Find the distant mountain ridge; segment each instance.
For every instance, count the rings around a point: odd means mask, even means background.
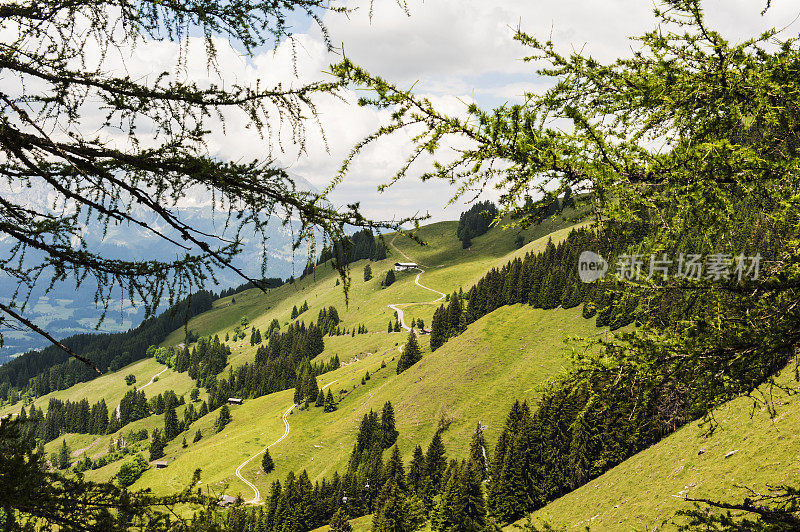
[[[91,282],[78,288],[72,283],[59,283],[46,294],[47,282],[43,282],[32,293],[24,315],[58,339],[76,334],[123,332],[138,325],[144,317],[142,309],[121,298],[112,304],[103,322],[98,326],[98,321],[103,312],[94,305],[95,287]],[[153,232],[141,227],[128,224],[109,224],[105,229],[98,223],[85,226],[83,235],[90,249],[97,250],[109,257],[122,260],[157,258],[164,260],[180,256],[182,251]],[[307,248],[292,250],[296,231],[296,221],[283,225],[282,220],[275,218],[271,225],[267,251],[266,277],[285,278],[300,275],[305,267]],[[202,232],[223,236],[230,233],[233,228],[226,229],[225,225],[228,212],[213,211],[211,198],[207,192],[198,190],[182,199],[176,211],[184,222]],[[0,193],[8,200],[44,211],[59,209],[56,195],[50,192],[47,187],[34,183],[31,187],[16,191],[0,188]],[[14,355],[46,346],[47,342],[33,332],[0,328],[5,343],[0,349],[0,365]],[[263,253],[260,243],[260,235],[244,234],[244,248],[236,263],[249,277],[260,278]],[[232,270],[220,269],[215,272],[218,283],[205,288],[218,292],[224,289],[242,284],[244,280]],[[178,236],[153,213],[138,207],[132,213],[168,236]],[[0,301],[8,301],[16,288],[16,283],[0,278]],[[15,242],[3,234],[0,238],[0,256],[7,256]],[[299,189],[315,190],[312,184],[300,176],[294,176]]]

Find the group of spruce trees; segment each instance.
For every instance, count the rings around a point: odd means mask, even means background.
[[[323,249],[316,265],[322,264],[336,257],[340,265],[344,265],[364,259],[375,261],[386,259],[386,250],[384,245],[375,237],[370,229],[363,229],[341,241],[337,241]]]
[[[333,412],[336,408],[336,401],[333,397],[333,393],[329,388],[327,396],[324,390],[320,390],[317,384],[317,377],[319,370],[315,368],[305,359],[297,372],[297,376],[294,387],[294,403],[298,405],[303,405],[307,408],[311,403],[315,406],[321,406],[325,412]],[[339,358],[337,355],[335,358],[338,363]]]
[[[109,411],[103,399],[90,406],[86,399],[77,402],[63,401],[51,397],[46,413],[32,404],[28,412],[23,405],[18,418],[26,421],[24,425],[25,435],[31,446],[35,448],[37,440],[43,443],[51,441],[66,433],[95,434],[106,434],[109,427]]]
[[[460,292],[449,296],[447,305],[443,304],[435,311],[431,325],[431,349],[435,350],[450,338],[463,332],[469,324],[503,306],[517,304],[527,304],[540,309],[571,308],[584,303],[584,318],[596,317],[597,326],[609,325],[612,330],[627,325],[636,319],[639,300],[633,296],[624,296],[606,284],[581,283],[578,274],[578,261],[580,253],[586,250],[596,251],[613,262],[618,250],[624,248],[630,241],[615,237],[613,232],[608,232],[601,237],[590,229],[574,229],[565,240],[555,244],[549,239],[544,251],[537,253],[529,252],[522,258],[516,258],[500,268],[493,268],[466,293]]]
[[[152,414],[158,415],[165,414],[165,433],[167,442],[184,430],[192,422],[201,416],[202,409],[197,413],[191,404],[184,412],[184,420],[179,422],[175,413],[175,407],[185,404],[184,397],[178,397],[171,389],[148,400],[142,390],[130,389],[120,401],[118,414],[113,410],[109,416],[109,410],[103,399],[90,406],[86,399],[77,402],[63,401],[54,398],[50,399],[46,413],[32,404],[28,411],[23,405],[18,418],[25,421],[24,437],[32,448],[55,439],[67,433],[92,434],[102,435],[114,433],[129,423],[146,417]]]
[[[229,397],[252,398],[299,386],[300,391],[305,397],[306,387],[313,376],[316,387],[316,376],[339,367],[338,357],[332,357],[328,363],[319,363],[311,364],[310,361],[324,351],[324,328],[334,321],[330,318],[332,307],[321,316],[321,326],[313,323],[307,326],[304,322],[296,322],[289,325],[284,332],[273,331],[266,343],[258,347],[254,361],[230,370],[226,378],[216,378],[206,383],[206,388],[210,394],[209,409],[214,410],[225,403]],[[309,399],[315,401],[316,394]],[[334,317],[338,323],[338,314]]]
[[[229,346],[223,342],[216,335],[212,338],[204,337],[200,338],[190,352],[187,346],[176,348],[173,369],[178,373],[186,372],[193,379],[197,381],[199,387],[203,387],[207,381],[217,375],[226,367],[231,351]]]
[[[422,357],[420,348],[417,339],[415,331],[412,329],[409,333],[407,340],[404,346],[400,357],[397,364],[396,371],[399,374],[417,363]]]
[[[292,310],[290,315],[290,319],[295,319],[301,314],[308,310],[309,308],[307,301],[304,301],[302,305],[299,308],[295,305]]]
[[[462,243],[462,248],[467,250],[471,245],[471,239],[487,232],[489,228],[490,224],[497,214],[497,206],[490,201],[476,202],[471,208],[466,211],[461,213],[456,234],[458,238]]]
[[[741,388],[731,389],[709,377],[710,386],[688,387],[683,383],[710,369],[681,367],[681,359],[669,352],[649,354],[658,362],[646,376],[632,366],[620,368],[611,373],[605,367],[589,368],[569,375],[551,386],[534,408],[518,402],[513,405],[492,456],[487,487],[487,511],[498,522],[511,522],[571,491],[651,445],[684,424],[707,413],[711,397],[729,398],[753,389],[786,363],[789,356],[772,356],[767,360],[751,360],[746,369],[748,381]],[[572,230],[566,240],[556,245],[549,241],[544,251],[511,261],[502,268],[491,270],[465,294],[455,293],[434,314],[430,346],[435,349],[465,329],[468,324],[504,305],[527,304],[543,309],[568,308],[583,304],[583,317],[596,319],[596,325],[615,329],[637,321],[665,328],[692,313],[703,312],[704,293],[682,291],[679,287],[650,297],[647,291],[621,285],[612,278],[599,283],[582,283],[578,277],[578,256],[584,250],[597,251],[614,266],[617,257],[644,236],[635,228],[616,232],[611,227],[600,235],[587,229]],[[752,238],[742,238],[741,247],[743,253],[768,250],[755,233]],[[703,249],[688,234],[676,246],[676,254],[685,249]]]
[[[379,415],[373,411],[363,417],[344,473],[335,472],[332,478],[312,483],[306,471],[296,474],[290,471],[283,482],[273,481],[265,506],[259,509],[235,508],[225,514],[207,513],[197,516],[196,521],[217,522],[227,530],[270,532],[305,532],[329,523],[333,532],[348,532],[347,519],[373,514],[373,530],[377,532],[412,531],[429,519],[433,529],[439,532],[454,531],[477,532],[487,529],[487,513],[482,484],[487,477],[487,466],[484,458],[485,446],[480,425],[475,430],[468,459],[460,461],[448,460],[441,436],[447,424],[440,424],[425,452],[420,445],[415,448],[410,461],[406,465],[396,443],[398,436],[392,403],[387,401]]]

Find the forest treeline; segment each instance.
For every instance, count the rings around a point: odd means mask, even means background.
[[[217,297],[222,298],[231,296],[247,290],[257,288],[257,286],[252,282],[249,281],[238,286],[222,290]],[[274,277],[276,278],[265,278],[261,280],[261,287],[268,289],[273,289],[281,286],[287,282],[280,278]]]
[[[192,317],[211,309],[213,301],[219,298],[231,296],[255,287],[254,283],[248,282],[236,287],[223,290],[218,294],[203,290],[174,305],[157,316],[146,320],[137,327],[124,333],[84,334],[75,335],[62,340],[64,345],[90,359],[103,371],[113,372],[135,361],[145,358],[148,347],[160,344],[170,333],[183,326]],[[66,389],[77,383],[93,379],[98,375],[93,369],[70,358],[67,353],[55,346],[49,346],[39,351],[26,353],[0,366],[0,402],[16,402],[21,395],[41,396],[54,391]],[[322,249],[317,265],[330,260],[336,252],[342,265],[363,259],[381,260],[386,258],[386,250],[369,229],[365,229]],[[277,288],[287,282],[279,278],[266,278],[261,281],[266,288]],[[325,334],[331,334],[330,319],[324,326]]]
[[[471,247],[471,238],[482,235],[487,232],[498,211],[496,205],[490,200],[475,203],[471,208],[460,214],[456,235],[462,243],[464,249]]]
[[[354,233],[346,239],[336,241],[323,249],[315,265],[318,265],[325,263],[335,257],[340,265],[346,265],[359,260],[366,259],[375,261],[385,259],[387,255],[385,247],[381,241],[375,237],[370,229],[364,229]]]
[[[20,411],[18,418],[24,422],[23,438],[33,449],[68,433],[104,435],[114,433],[129,423],[154,415],[161,415],[170,409],[185,404],[185,399],[176,395],[174,391],[168,390],[148,399],[143,391],[132,388],[122,398],[117,409],[110,410],[103,398],[92,405],[85,399],[75,402],[68,400],[50,399],[46,411],[32,403],[27,411],[24,405]],[[186,424],[193,422],[194,418]]]
[[[212,292],[200,291],[177,303],[156,317],[144,321],[138,327],[122,333],[92,334],[80,334],[66,338],[61,342],[67,347],[91,360],[102,370],[112,372],[147,356],[147,349],[152,345],[161,343],[169,334],[183,326],[189,318],[211,309],[215,296]],[[26,393],[33,396],[41,396],[54,391],[66,389],[77,383],[90,380],[98,376],[92,368],[72,358],[57,346],[50,346],[42,350],[25,353],[0,367],[0,400],[7,401]]]
[[[24,425],[24,438],[32,447],[36,447],[38,443],[45,443],[53,440],[66,433],[94,434],[106,434],[109,427],[109,410],[103,399],[92,405],[85,399],[75,402],[67,400],[63,401],[51,398],[46,413],[32,404],[27,412],[24,406],[20,411],[19,419],[26,421]]]
[[[406,464],[396,444],[398,436],[393,405],[387,401],[379,414],[371,410],[362,418],[345,471],[312,484],[306,471],[299,473],[289,472],[283,482],[273,481],[265,506],[259,509],[235,508],[225,514],[210,512],[197,515],[196,522],[218,522],[227,530],[275,532],[305,532],[330,523],[337,532],[348,528],[343,524],[347,519],[373,514],[373,529],[382,531],[413,530],[430,518],[433,530],[483,530],[487,523],[481,484],[486,477],[486,463],[483,458],[484,442],[480,426],[475,431],[468,460],[449,460],[441,437],[449,424],[440,422],[426,450],[417,445]]]
[[[309,363],[313,359],[324,351],[324,336],[337,333],[340,319],[336,308],[331,306],[320,310],[316,321],[307,325],[304,321],[291,322],[283,332],[275,320],[266,331],[251,331],[251,343],[258,346],[254,360],[229,371],[227,377],[218,377],[227,365],[230,347],[217,336],[200,338],[194,346],[184,346],[172,348],[153,348],[150,353],[159,361],[171,367],[178,372],[185,372],[210,394],[208,410],[212,411],[225,403],[229,397],[253,398],[295,387],[302,376],[316,376],[339,367],[338,357],[334,357],[327,363]],[[242,331],[241,335],[243,339],[247,335]],[[310,400],[316,400],[316,392]]]
[[[723,362],[720,357],[706,357],[699,364],[687,365],[666,346],[657,350],[647,343],[646,328],[679,335],[697,334],[681,330],[679,324],[689,316],[713,316],[717,305],[726,295],[705,290],[687,290],[678,285],[663,291],[649,290],[645,285],[623,284],[613,276],[601,281],[586,284],[578,278],[578,256],[587,249],[600,254],[613,266],[624,253],[634,253],[647,234],[633,226],[617,232],[610,228],[600,234],[587,228],[575,229],[558,245],[549,240],[543,252],[526,254],[490,271],[466,292],[455,292],[436,310],[432,321],[431,348],[435,350],[475,321],[503,305],[526,304],[540,309],[571,308],[583,304],[583,317],[614,330],[635,323],[643,328],[635,332],[617,332],[618,342],[601,343],[609,360],[625,360],[627,352],[646,351],[651,363],[643,366],[622,363],[617,368],[587,356],[577,368],[549,387],[538,404],[532,406],[518,402],[513,405],[490,462],[487,502],[488,514],[503,523],[513,521],[588,482],[687,423],[708,414],[714,406],[752,390],[784,367],[793,356],[791,351],[765,351],[725,367],[737,374],[737,382],[715,379]],[[744,254],[760,252],[767,259],[775,253],[769,234],[760,223],[745,224],[735,243]],[[673,252],[705,249],[696,234],[688,234],[674,244]],[[735,277],[729,281],[730,294],[738,294]]]

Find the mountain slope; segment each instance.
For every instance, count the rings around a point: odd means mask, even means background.
[[[546,522],[558,529],[573,530],[588,526],[593,530],[675,530],[673,521],[678,510],[692,508],[692,503],[684,501],[681,497],[705,498],[739,503],[748,495],[743,487],[765,492],[767,485],[796,484],[800,469],[800,397],[762,386],[762,390],[775,401],[778,416],[771,420],[765,408],[753,409],[753,401],[743,396],[714,410],[714,419],[720,424],[710,435],[706,424],[691,423],[580,488],[551,503],[533,514],[535,524]],[[791,371],[786,371],[778,380],[796,388],[797,383],[785,376]]]
[[[426,350],[421,361],[400,375],[394,374],[399,345],[364,355],[357,361],[318,378],[320,386],[333,382],[332,390],[349,392],[342,400],[336,413],[324,414],[320,407],[288,415],[291,430],[287,438],[269,450],[276,464],[276,471],[265,477],[254,460],[243,472],[263,493],[274,479],[282,479],[288,471],[307,469],[312,480],[344,470],[360,419],[371,409],[379,411],[386,401],[391,401],[395,407],[400,449],[408,461],[415,445],[427,446],[440,416],[444,415],[453,422],[443,436],[450,457],[464,457],[468,450],[469,440],[478,421],[488,426],[485,434],[488,444],[492,446],[504,421],[509,404],[519,397],[533,400],[538,394],[536,389],[567,366],[569,349],[562,341],[568,336],[598,333],[592,321],[582,319],[579,309],[547,311],[517,305],[500,309],[475,323],[463,334],[432,353]],[[218,483],[231,482],[226,492],[250,498],[252,494],[233,474],[237,465],[283,434],[282,414],[291,403],[293,391],[286,391],[246,401],[244,405],[231,407],[233,422],[221,433],[209,437],[183,451],[178,444],[180,437],[166,449],[171,465],[166,469],[148,471],[138,485],[166,492],[183,487],[196,467],[203,468],[205,482]],[[389,337],[389,344],[405,342],[405,334],[380,332],[374,335]],[[196,425],[206,433],[214,419],[203,419]],[[371,379],[361,386],[361,376],[370,371]],[[388,365],[381,370],[381,361]]]
[[[413,284],[418,272],[398,272],[395,284],[382,289],[381,279],[405,253],[423,265],[422,283],[444,293],[468,287],[488,270],[526,252],[544,249],[548,237],[537,239],[516,250],[516,233],[494,229],[474,239],[471,249],[463,250],[455,235],[456,222],[444,222],[420,228],[416,235],[429,244],[422,247],[408,240],[388,235],[386,241],[391,242],[389,259],[370,263],[375,277],[366,283],[361,275],[365,261],[352,264],[352,281],[347,305],[335,270],[324,264],[308,277],[265,293],[253,289],[214,302],[213,309],[189,320],[188,329],[202,335],[217,334],[223,339],[247,318],[249,325],[265,330],[274,318],[283,326],[289,323],[290,310],[307,300],[309,308],[297,321],[314,321],[320,308],[336,305],[347,329],[366,324],[369,334],[325,337],[325,351],[316,359],[325,362],[336,354],[345,365],[318,378],[320,387],[329,383],[342,400],[336,412],[324,415],[318,407],[305,412],[295,408],[287,417],[291,429],[286,439],[271,449],[277,471],[265,477],[256,459],[243,468],[241,473],[264,493],[274,479],[283,477],[289,471],[307,469],[315,479],[344,469],[360,419],[370,409],[379,410],[388,399],[395,405],[401,450],[407,461],[415,445],[427,446],[441,415],[452,422],[443,437],[450,457],[464,457],[476,423],[487,425],[486,437],[491,450],[510,404],[517,398],[535,399],[538,387],[567,367],[569,352],[563,341],[567,336],[587,336],[599,333],[592,320],[583,320],[579,309],[544,311],[520,305],[505,307],[471,325],[467,331],[430,354],[426,336],[422,336],[423,360],[400,376],[396,375],[395,362],[407,333],[386,333],[387,323],[395,318],[388,304],[403,303],[407,322],[420,316],[429,324],[435,305],[427,304],[438,296]],[[165,448],[169,468],[148,470],[135,487],[149,487],[162,494],[183,488],[196,468],[203,469],[203,482],[220,491],[252,498],[252,490],[233,475],[238,466],[284,433],[283,414],[292,403],[292,389],[231,406],[233,422],[218,434],[214,434],[215,411],[198,420]],[[50,397],[99,399],[103,397],[112,410],[126,390],[124,375],[134,373],[139,387],[164,368],[152,360],[144,360],[87,384],[37,399],[37,407],[45,407]],[[86,449],[87,456],[98,457],[106,451],[110,441],[137,429],[163,427],[163,414],[131,423],[112,436],[65,435],[71,449]],[[169,388],[186,397],[194,383],[185,375],[168,370],[144,390],[148,398]],[[230,369],[253,360],[256,349],[245,340],[231,341]],[[525,232],[527,240],[551,230],[554,241],[567,236],[569,222],[555,221]],[[88,479],[109,480],[119,469],[120,461],[86,473]],[[162,345],[175,345],[185,337],[183,329],[174,332]],[[47,452],[56,451],[61,442],[61,438],[46,445]],[[197,430],[204,434],[199,442],[191,443]],[[3,410],[19,412],[19,404]],[[182,420],[184,407],[179,407],[176,414]],[[368,371],[372,378],[360,384]],[[147,456],[145,444],[138,447]]]

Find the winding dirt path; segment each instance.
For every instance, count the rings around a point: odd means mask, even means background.
[[[249,458],[239,465],[235,471],[236,478],[238,478],[254,491],[254,498],[246,502],[249,504],[259,504],[261,500],[260,490],[251,482],[246,479],[241,473],[243,468],[254,459],[261,455],[268,449],[276,445],[284,440],[290,432],[290,426],[288,422],[287,417],[296,406],[296,404],[292,404],[283,414],[282,417],[285,427],[283,435],[274,442]],[[337,381],[335,380],[319,388],[323,390]]]
[[[424,285],[419,282],[420,276],[426,271],[420,268],[415,268],[419,270],[419,272],[415,278],[414,283],[419,287],[439,295],[437,299],[425,302],[413,303],[398,303],[386,305],[391,309],[397,312],[399,322],[405,330],[410,331],[411,327],[406,324],[404,320],[404,313],[402,307],[411,305],[422,304],[433,304],[443,300],[447,295]],[[416,262],[411,258],[394,245],[394,241],[398,235],[396,233],[390,242],[390,245],[399,253],[410,262]]]
[[[102,439],[102,437],[99,437],[96,439],[86,447],[73,451],[70,456],[73,457],[78,457],[82,454],[90,449],[99,443]]]
[[[242,469],[253,460],[264,453],[268,449],[281,442],[287,437],[290,431],[290,426],[288,422],[287,417],[297,405],[293,403],[284,413],[282,417],[285,427],[283,435],[270,445],[261,450],[240,464],[235,471],[235,476],[248,486],[254,493],[254,497],[246,503],[250,504],[260,504],[262,501],[260,491],[256,486],[242,475]],[[433,300],[425,302],[418,302],[398,303],[387,305],[388,307],[397,312],[399,322],[405,330],[411,331],[413,329],[405,323],[404,318],[403,306],[423,304],[434,304],[444,299],[446,294],[426,286],[419,282],[421,275],[426,271],[421,268],[415,268],[419,271],[413,283],[419,287],[439,295],[439,297]],[[417,262],[402,251],[393,243],[398,234],[396,234],[389,243],[393,248],[409,262]],[[336,382],[335,380],[321,387],[321,391]],[[401,351],[404,344],[397,347]]]
[[[154,383],[156,378],[160,376],[162,374],[169,369],[169,366],[166,366],[166,367],[152,377],[151,378],[146,384],[142,386],[139,390],[143,389],[150,385]]]
[[[140,388],[137,388],[137,391],[141,390],[154,383],[156,378],[162,374],[169,369],[169,366],[165,366],[163,369],[156,374],[144,385]],[[115,410],[115,414],[118,420],[120,416],[120,404],[118,404]]]

